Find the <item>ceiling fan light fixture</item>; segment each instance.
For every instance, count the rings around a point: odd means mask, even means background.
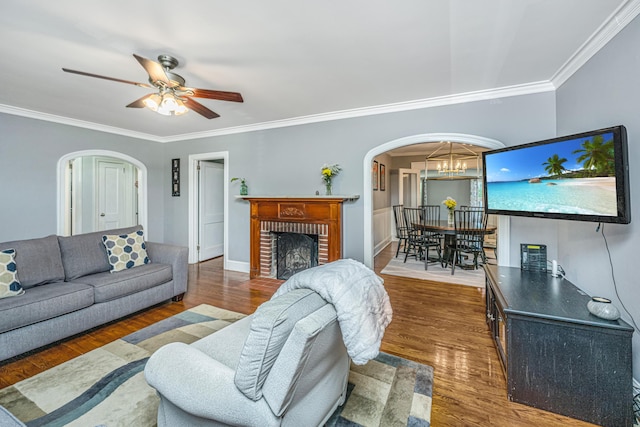
[[[165,110],[170,111],[174,111],[178,105],[176,100],[173,94],[167,93],[165,93],[162,98],[161,106],[160,107]]]
[[[241,93],[206,89],[201,89],[185,87],[185,79],[172,71],[178,64],[178,60],[170,55],[162,55],[158,56],[158,62],[133,54],[135,58],[148,74],[150,83],[141,83],[74,70],[62,68],[64,72],[129,84],[144,88],[157,89],[158,92],[144,96],[127,105],[126,108],[146,108],[163,115],[181,115],[186,113],[191,109],[200,115],[208,119],[220,117],[218,114],[196,101],[191,97],[237,102],[244,102]]]
[[[149,108],[158,113],[164,115],[180,115],[184,114],[189,111],[182,101],[173,94],[174,93],[166,92],[161,96],[157,94],[152,95],[156,97],[151,103],[151,107],[150,105]],[[158,101],[157,107],[154,110],[152,102]]]
[[[143,100],[143,104],[152,111],[157,112],[160,105],[161,100],[162,100],[159,94],[152,94]]]
[[[189,111],[182,101],[180,100],[177,101],[178,105],[177,107],[174,111],[175,116],[184,114]]]

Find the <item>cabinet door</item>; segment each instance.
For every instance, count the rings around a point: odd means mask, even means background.
[[[487,281],[486,288],[486,320],[493,339],[503,368],[506,374],[507,366],[507,338],[505,316],[496,298],[489,281]]]
[[[511,332],[514,339],[511,343],[511,361],[508,374],[508,394],[512,401],[576,418],[607,427],[631,426],[633,417],[630,393],[632,383],[631,362],[631,339],[618,331],[565,322],[521,317],[511,319]]]
[[[508,363],[508,340],[507,319],[502,309],[496,299],[495,304],[495,328],[494,339],[497,351],[501,360],[505,372],[507,371]]]
[[[485,299],[486,322],[493,336],[494,332],[493,328],[494,328],[493,320],[495,319],[494,313],[494,297],[493,292],[487,278],[485,293],[486,301]]]

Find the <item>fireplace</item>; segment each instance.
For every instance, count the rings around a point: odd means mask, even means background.
[[[277,279],[286,280],[296,273],[318,265],[318,234],[310,234],[283,232],[274,232],[272,233],[275,250],[274,262]]]
[[[299,236],[310,236],[314,240],[315,250],[315,261],[312,266],[322,265],[329,262],[328,244],[329,238],[327,226],[322,224],[314,224],[290,222],[272,221],[261,221],[260,226],[260,263],[259,268],[261,277],[288,279],[279,276],[278,267],[278,258],[279,254],[277,237],[285,235],[291,240],[303,239]]]
[[[317,240],[317,260],[315,265],[320,265],[340,259],[342,255],[342,205],[345,200],[355,200],[359,196],[274,197],[240,196],[251,202],[250,249],[250,278],[264,277],[273,278],[280,277],[277,268],[277,244],[274,246],[274,234],[282,233],[299,234],[309,236]]]

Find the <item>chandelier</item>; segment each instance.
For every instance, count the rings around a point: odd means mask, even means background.
[[[463,153],[453,153],[453,144],[449,141],[442,141],[440,146],[432,153],[425,158],[425,169],[434,171],[439,176],[450,177],[462,175],[466,174],[468,167],[468,161],[475,161],[476,172],[479,173],[479,159],[480,155],[471,150],[464,144],[458,144],[457,146],[462,148]]]
[[[454,167],[453,163],[453,159],[449,159],[449,163],[445,160],[442,164],[438,161],[437,167],[437,171],[439,175],[446,174],[462,174],[466,173],[467,167],[467,163],[457,160],[457,161]]]

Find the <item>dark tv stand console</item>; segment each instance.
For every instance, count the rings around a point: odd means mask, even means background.
[[[509,400],[604,426],[619,427],[633,425],[632,395],[632,340],[633,328],[622,320],[614,321],[603,320],[590,314],[586,307],[590,297],[568,281],[545,273],[524,271],[518,268],[485,265],[486,279],[486,308],[487,322],[506,376]]]

